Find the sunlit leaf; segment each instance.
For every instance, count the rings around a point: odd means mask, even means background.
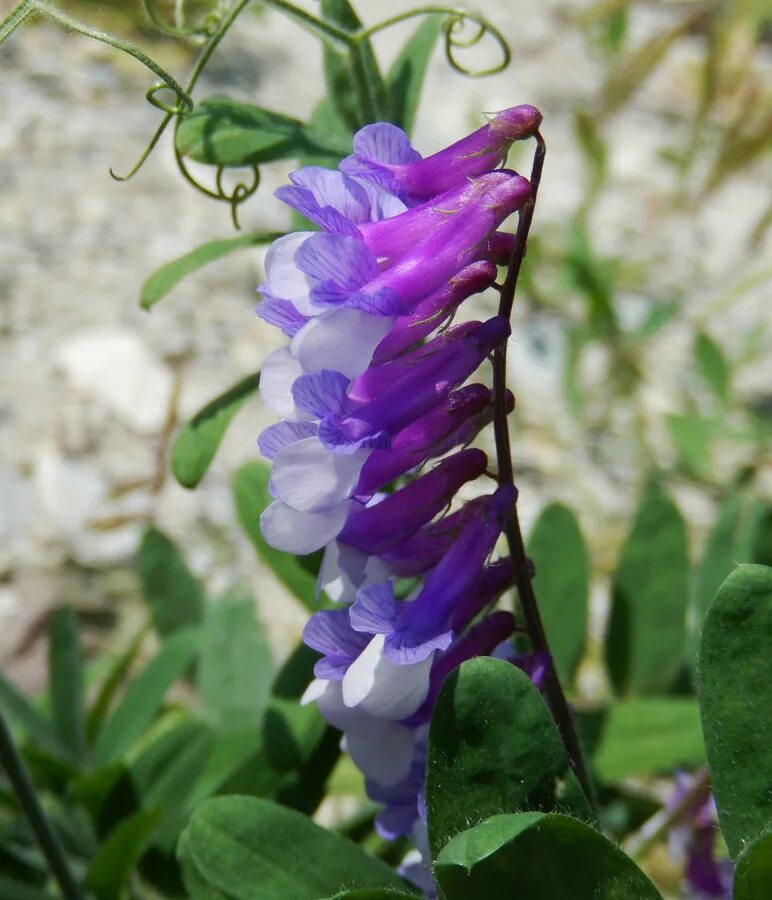
[[[391,868],[354,845],[315,824],[308,818],[294,811],[254,798],[230,796],[207,800],[195,810],[184,833],[180,851],[183,862],[194,866],[202,882],[187,884],[192,900],[213,896],[201,890],[201,883],[235,900],[316,900],[336,894],[343,888],[392,887],[399,889],[404,884]]]
[[[495,815],[458,835],[445,846],[436,861],[435,874],[446,900],[469,900],[473,898],[502,898],[515,896],[536,900],[660,900],[660,895],[645,875],[622,850],[584,822],[563,815],[525,812]]]
[[[198,270],[209,263],[240,249],[272,242],[284,234],[280,232],[257,232],[242,235],[232,238],[210,241],[167,263],[150,275],[142,285],[140,297],[140,305],[147,310],[164,297],[182,280],[188,275]]]
[[[441,690],[432,716],[427,765],[426,798],[430,845],[434,859],[452,836],[495,813],[531,810],[560,810],[591,819],[589,806],[569,765],[565,749],[556,726],[540,693],[525,674],[506,661],[481,657],[464,663],[447,678]]]
[[[568,508],[560,504],[551,504],[542,511],[529,538],[527,551],[535,566],[534,585],[552,657],[560,677],[569,682],[579,661],[586,639],[589,591],[589,562],[587,549],[576,518]]]
[[[171,460],[172,472],[179,483],[188,488],[196,487],[207,471],[230,423],[236,414],[257,390],[259,383],[259,372],[246,377],[222,394],[205,405],[179,432],[172,447]]]
[[[337,153],[339,149],[335,144],[321,144],[318,133],[312,134],[304,123],[289,116],[223,96],[215,96],[199,102],[190,113],[185,114],[180,121],[176,134],[177,150],[197,162],[226,167],[242,167],[281,159],[294,158],[311,153]]]

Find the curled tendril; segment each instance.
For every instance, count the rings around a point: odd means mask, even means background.
[[[157,0],[141,0],[145,12],[154,27],[164,34],[170,37],[199,40],[204,40],[210,37],[216,30],[219,25],[222,16],[214,11],[207,14],[201,22],[189,27],[183,27],[171,24],[164,19],[157,8]]]
[[[508,66],[511,59],[511,52],[508,44],[502,33],[485,20],[468,13],[460,13],[449,18],[444,25],[445,45],[445,52],[449,63],[454,70],[469,77],[481,77],[498,73],[502,71]],[[479,70],[471,70],[460,64],[456,58],[455,51],[459,49],[467,49],[480,43],[487,35],[491,36],[498,45],[501,55],[501,59],[497,65]],[[461,37],[459,32],[464,32],[470,22],[477,27],[475,33],[466,38]]]
[[[171,116],[177,116],[187,111],[186,107],[179,103],[173,104],[169,104],[160,99],[157,95],[160,91],[170,90],[167,84],[159,82],[148,89],[146,93],[146,100],[153,106]]]
[[[508,42],[502,33],[485,18],[479,14],[452,7],[428,6],[415,9],[387,19],[375,25],[356,33],[352,38],[357,42],[366,40],[378,32],[411,18],[436,14],[446,16],[443,26],[445,42],[445,52],[448,62],[454,70],[468,77],[481,77],[496,74],[506,69],[511,60],[511,52]],[[500,60],[496,65],[475,71],[464,66],[456,59],[456,51],[472,47],[480,43],[487,36],[491,37],[498,46],[501,56]],[[467,37],[461,37],[460,32],[465,31],[469,24],[476,26],[475,32]]]
[[[231,216],[235,228],[240,230],[240,224],[238,220],[238,207],[258,190],[260,183],[260,171],[257,165],[252,164],[252,184],[237,183],[229,194],[223,182],[223,177],[226,167],[218,166],[215,176],[215,191],[197,180],[188,168],[184,158],[175,146],[175,157],[179,171],[190,185],[205,196],[215,200],[228,203],[231,209]]]

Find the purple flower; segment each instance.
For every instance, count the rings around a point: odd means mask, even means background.
[[[694,797],[693,803],[686,809],[677,825],[669,831],[669,851],[674,861],[682,865],[686,882],[695,893],[695,900],[731,900],[732,895],[733,865],[730,859],[717,859],[715,853],[717,830],[717,817],[714,798],[707,786]],[[684,772],[676,771],[676,788],[665,806],[672,807],[681,805],[694,786],[695,777]]]
[[[424,160],[412,147],[404,132],[392,125],[378,124],[367,126],[357,133],[354,140],[354,154],[341,162],[341,170],[380,186],[404,199],[413,201],[443,193],[469,178],[495,169],[505,160],[511,143],[532,136],[541,124],[541,114],[533,106],[519,106],[503,111],[491,119],[489,123],[467,137]]]
[[[481,654],[501,653],[515,626],[512,614],[491,609],[515,578],[510,559],[494,559],[495,547],[516,499],[511,485],[459,505],[457,492],[487,472],[488,460],[482,450],[467,447],[494,416],[491,392],[483,383],[465,383],[509,337],[509,323],[502,317],[447,325],[467,298],[495,284],[498,266],[511,257],[514,237],[501,229],[507,217],[532,201],[532,185],[515,172],[499,169],[512,142],[534,134],[542,117],[531,107],[516,107],[494,116],[484,127],[439,153],[422,160],[401,130],[384,123],[364,128],[354,137],[354,152],[336,172],[312,166],[297,171],[276,196],[322,229],[286,235],[269,247],[257,315],[286,334],[289,345],[269,355],[262,368],[260,394],[282,419],[259,435],[259,451],[272,465],[269,487],[274,499],[260,517],[264,537],[273,547],[299,554],[325,548],[317,587],[340,606],[313,614],[302,633],[306,644],[322,654],[303,702],[315,702],[325,719],[343,732],[342,745],[365,775],[368,796],[383,804],[375,825],[384,837],[411,836],[419,852],[418,860],[406,859],[403,870],[431,890],[431,875],[420,857],[428,852],[423,783],[429,718],[444,678],[463,661]],[[527,669],[537,683],[546,663],[508,651],[513,663]],[[416,579],[411,589],[396,579]]]

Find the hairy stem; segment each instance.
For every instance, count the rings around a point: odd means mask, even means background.
[[[0,761],[7,774],[22,809],[27,817],[42,852],[65,900],[84,900],[84,896],[73,877],[58,839],[41,806],[27,769],[19,755],[4,717],[0,710]]]
[[[516,503],[505,529],[505,533],[515,570],[516,585],[530,642],[534,651],[550,654],[549,644],[545,633],[529,571],[518,511]],[[514,246],[505,281],[501,289],[498,314],[511,318],[517,283],[525,253],[546,151],[546,146],[541,134],[536,134],[537,145],[531,175],[532,198],[520,212]],[[551,656],[544,682],[544,692],[566,748],[571,766],[588,800],[593,804],[593,790],[569,707]],[[507,348],[505,343],[494,352],[494,429],[498,467],[499,484],[515,484],[507,419],[506,388],[506,370]]]

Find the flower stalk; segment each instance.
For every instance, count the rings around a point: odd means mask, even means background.
[[[549,650],[549,645],[540,614],[525,549],[515,497],[510,518],[505,522],[504,531],[514,568],[516,586],[529,639],[534,652],[550,660],[544,675],[543,690],[561,735],[573,771],[590,803],[594,806],[594,793],[570,710]],[[527,240],[532,220],[546,152],[546,143],[538,130],[535,135],[536,147],[530,180],[532,195],[527,204],[519,211],[518,226],[505,280],[501,289],[498,315],[510,320],[517,284],[527,247]],[[498,469],[498,481],[500,485],[514,485],[514,476],[507,418],[507,387],[506,383],[507,343],[503,341],[493,353],[494,417],[494,431]]]

